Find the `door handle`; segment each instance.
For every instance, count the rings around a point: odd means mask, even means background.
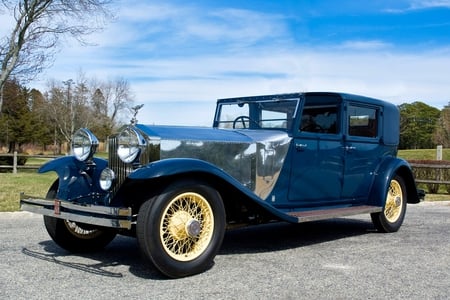
[[[298,151],[302,151],[306,149],[307,148],[307,144],[296,143],[295,146],[296,150]]]
[[[352,146],[346,146],[343,148],[347,151],[357,150],[356,149],[356,147]]]

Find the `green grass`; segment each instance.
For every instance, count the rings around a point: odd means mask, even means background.
[[[417,149],[413,150],[398,150],[398,156],[406,160],[436,160],[436,153],[437,153],[436,149]],[[450,196],[448,193],[445,185],[440,185],[439,188],[438,194],[426,194],[426,201],[441,201],[450,200]],[[450,149],[443,149],[442,154],[442,159],[446,161],[450,161]],[[428,189],[426,184],[419,184],[418,188],[424,189],[427,192]]]
[[[436,160],[436,149],[417,149],[415,150],[399,150],[398,152],[398,156],[407,160]],[[443,149],[443,154],[442,152],[443,160],[445,160],[450,161],[450,149]]]
[[[0,171],[0,212],[13,211],[19,211],[19,198],[20,192],[24,192],[26,194],[34,196],[44,197],[52,183],[57,179],[56,173],[52,172],[42,174],[38,174],[35,169],[18,169],[18,174],[12,174],[11,171],[2,173]],[[51,158],[29,158],[26,163],[26,165],[41,165],[53,159]],[[96,154],[96,157],[99,157],[107,159],[108,155],[106,152],[101,152]]]
[[[34,171],[32,172],[20,172],[16,174],[8,173],[0,173],[0,212],[11,211],[15,211],[19,210],[19,197],[20,191],[30,195],[44,197],[52,183],[54,182],[57,177],[56,173],[52,172],[42,174],[38,174]]]

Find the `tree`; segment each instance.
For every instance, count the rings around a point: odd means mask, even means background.
[[[54,132],[49,117],[46,113],[45,106],[46,102],[45,98],[39,90],[32,89],[29,94],[29,105],[33,127],[32,139],[31,142],[35,145],[41,145],[45,151],[46,146],[54,142]]]
[[[99,21],[111,16],[107,8],[113,0],[21,0],[17,1],[7,0],[2,0],[1,5],[6,9],[6,14],[14,17],[15,23],[8,36],[0,38],[0,59],[1,63],[0,84],[0,112],[3,102],[3,91],[6,80],[12,76],[29,80],[41,72],[52,60],[60,38],[64,36],[73,37],[83,44],[86,44],[85,36],[101,28]],[[0,6],[0,13],[3,12]]]
[[[32,141],[33,137],[32,137],[34,129],[33,119],[29,104],[29,97],[30,93],[28,89],[22,86],[17,81],[9,81],[5,83],[4,93],[5,101],[2,114],[0,118],[0,130],[2,133],[0,141],[8,145],[8,152],[11,153],[15,151],[21,152],[21,145],[28,142]]]
[[[127,80],[121,77],[117,77],[119,78],[109,80],[100,86],[105,100],[105,106],[107,110],[107,116],[109,120],[108,135],[111,134],[112,130],[117,126],[120,120],[120,114],[126,109],[131,107],[133,103],[133,96],[131,92],[130,86]]]
[[[446,106],[445,106],[441,112],[440,117],[438,121],[438,124],[433,135],[433,139],[435,143],[439,145],[443,145],[443,147],[448,148],[450,147],[450,103]]]
[[[75,132],[78,128],[85,127],[89,127],[96,135],[101,140],[105,140],[109,136],[119,123],[121,114],[132,105],[133,101],[129,84],[125,79],[121,78],[104,82],[100,82],[93,79],[89,79],[81,72],[76,81],[70,79],[65,81],[59,82],[53,81],[49,83],[49,90],[46,94],[46,113],[50,119],[50,123],[66,142],[70,143]]]
[[[76,83],[71,79],[58,83],[54,81],[50,83],[50,89],[47,93],[47,99],[46,110],[50,120],[51,124],[54,124],[55,128],[62,136],[66,142],[71,143],[73,135],[78,128],[84,127],[88,127],[91,120],[90,108],[87,101],[88,97],[87,95],[88,91],[83,82],[81,83]]]
[[[399,105],[401,122],[400,127],[400,142],[399,149],[420,149],[433,148],[435,145],[432,138],[433,133],[440,115],[440,111],[436,108],[430,106],[422,102],[416,102],[409,104],[406,103]]]

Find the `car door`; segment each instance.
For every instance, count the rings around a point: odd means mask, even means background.
[[[339,202],[341,194],[343,177],[342,177],[344,166],[344,151],[341,127],[341,99],[335,95],[331,96],[323,95],[306,96],[302,112],[302,118],[300,122],[298,130],[294,135],[294,142],[291,150],[292,160],[289,190],[289,201],[294,202],[298,202],[298,206],[318,206],[325,205],[330,203]]]
[[[380,146],[380,140],[382,121],[382,107],[372,106],[356,103],[348,103],[346,109],[347,118],[345,123],[346,131],[344,146],[345,155],[344,181],[341,198],[351,200],[354,202],[360,202],[365,200],[369,194],[375,170],[383,156],[383,147]]]

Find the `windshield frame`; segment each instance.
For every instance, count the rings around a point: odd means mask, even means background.
[[[217,102],[216,110],[213,127],[223,129],[236,129],[277,130],[290,131],[294,123],[302,99],[301,94],[290,94],[266,96],[220,99]]]

